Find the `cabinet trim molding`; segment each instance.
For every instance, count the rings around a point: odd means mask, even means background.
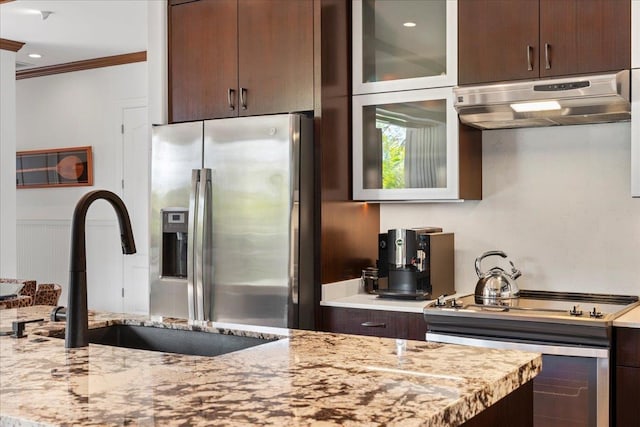
[[[6,50],[16,52],[20,50],[25,43],[23,42],[16,41],[2,38],[0,38],[0,50]]]
[[[147,60],[147,51],[141,51],[132,53],[116,55],[79,61],[28,69],[16,72],[16,80],[64,73],[120,65],[139,62],[143,62]]]

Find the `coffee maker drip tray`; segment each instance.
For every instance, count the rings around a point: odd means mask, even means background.
[[[392,299],[413,300],[431,300],[431,294],[426,292],[404,292],[396,290],[380,289],[376,291],[378,298]]]

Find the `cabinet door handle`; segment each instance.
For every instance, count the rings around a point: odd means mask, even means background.
[[[545,69],[549,70],[551,67],[550,54],[551,46],[549,43],[545,43]]]
[[[533,66],[532,59],[533,48],[531,45],[527,45],[527,49],[526,53],[527,57],[527,69],[528,71],[532,71],[533,70]]]
[[[385,328],[386,326],[386,324],[382,322],[376,322],[368,321],[360,324],[362,325],[360,326],[367,327],[378,327]]]
[[[244,110],[248,109],[247,108],[247,104],[246,100],[247,90],[246,88],[240,88],[240,100],[241,108]]]
[[[234,100],[235,98],[235,89],[231,88],[229,88],[228,91],[228,101],[229,109],[233,111],[234,110],[235,110]]]

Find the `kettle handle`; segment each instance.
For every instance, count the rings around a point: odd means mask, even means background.
[[[505,252],[497,250],[492,250],[494,251],[488,251],[484,253],[480,256],[476,258],[475,263],[475,269],[477,274],[479,278],[482,278],[485,274],[481,272],[480,265],[482,260],[487,257],[492,256],[500,256],[503,258],[507,258],[507,254]]]

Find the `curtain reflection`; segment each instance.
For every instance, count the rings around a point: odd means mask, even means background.
[[[364,188],[371,189],[435,188],[447,188],[447,146],[445,100],[429,100],[409,103],[364,106],[363,111],[363,180]]]
[[[407,128],[406,133],[404,166],[405,188],[441,188],[446,186],[446,128],[444,124],[437,124],[431,126],[415,128]]]

